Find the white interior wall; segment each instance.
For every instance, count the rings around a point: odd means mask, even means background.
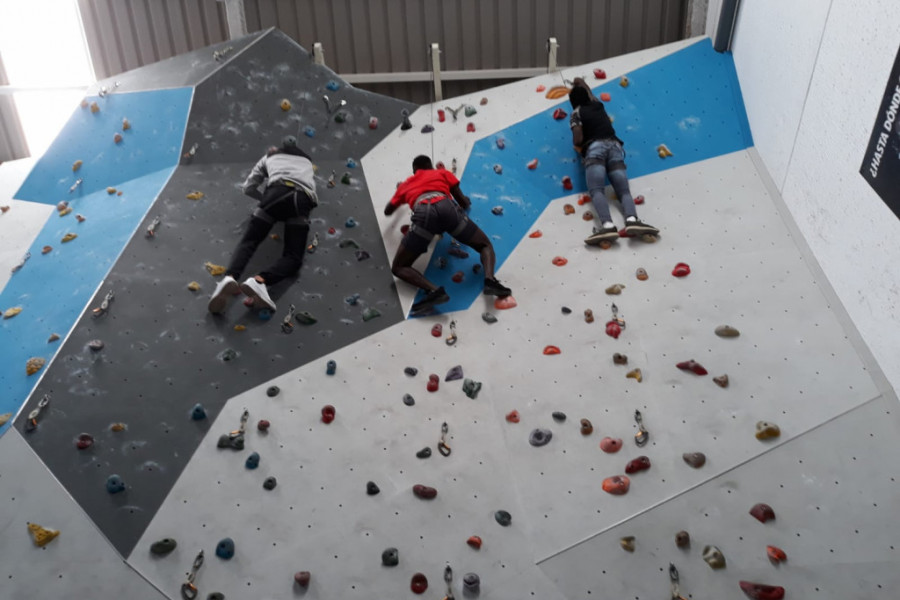
[[[900,39],[900,13],[895,0],[804,0],[786,3],[773,0],[742,2],[733,45],[734,58],[756,147],[796,222],[839,297],[894,388],[900,387],[900,309],[897,302],[900,297],[900,250],[895,242],[900,232],[900,222],[859,173]]]

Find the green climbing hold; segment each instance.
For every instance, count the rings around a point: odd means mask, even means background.
[[[473,116],[478,113],[474,106],[468,104],[465,108],[465,117],[469,117]]]
[[[506,527],[510,525],[512,520],[512,517],[510,513],[504,510],[497,510],[494,515],[495,519],[501,526]]]
[[[295,314],[295,318],[300,324],[307,325],[316,324],[317,320],[312,314],[306,311],[302,311]]]
[[[358,243],[354,240],[349,238],[339,242],[339,248],[350,248],[359,249],[360,247]]]
[[[381,316],[381,314],[376,308],[372,307],[368,307],[363,311],[362,316],[363,321],[366,322]]]
[[[169,538],[165,538],[152,543],[150,550],[152,554],[159,555],[166,555],[173,551],[176,548],[177,544],[176,540]]]
[[[351,178],[349,172],[345,172],[342,176],[341,179],[341,183],[344,184],[349,185],[351,182]]]
[[[462,389],[467,396],[472,399],[476,399],[477,396],[482,386],[482,383],[473,380],[465,377]]]

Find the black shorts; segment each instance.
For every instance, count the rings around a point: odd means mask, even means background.
[[[422,201],[414,206],[412,217],[412,225],[403,239],[402,243],[407,249],[420,254],[425,252],[434,236],[447,233],[467,246],[479,229],[468,217],[460,206],[448,196],[437,202],[430,204]]]

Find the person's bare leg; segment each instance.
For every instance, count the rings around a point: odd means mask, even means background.
[[[430,281],[419,271],[411,266],[421,254],[409,250],[401,243],[393,260],[391,270],[393,275],[402,280],[429,293],[439,288]]]
[[[474,233],[470,239],[459,241],[470,247],[477,252],[479,252],[480,258],[484,273],[485,279],[494,279],[494,273],[496,257],[492,244],[483,231],[479,228]]]

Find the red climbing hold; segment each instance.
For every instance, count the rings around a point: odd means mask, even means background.
[[[481,548],[482,544],[482,539],[478,536],[470,536],[467,541],[468,545],[476,550]]]
[[[542,237],[542,231],[540,230],[536,230],[529,234],[529,238],[538,238]]]
[[[527,168],[530,170],[534,170],[537,168],[538,164],[538,160],[537,159],[533,159],[527,163]]]
[[[429,379],[426,387],[428,392],[434,392],[438,390],[439,386],[439,377],[435,374],[429,375]]]
[[[81,433],[78,437],[76,441],[76,446],[79,450],[83,450],[91,447],[94,443],[94,439],[91,435],[86,433]]]
[[[617,339],[621,333],[621,327],[614,319],[606,323],[606,334],[616,339]]]
[[[439,122],[445,122],[445,111],[442,109],[438,109],[437,113]]]
[[[470,122],[469,121],[466,128],[467,132],[475,132],[475,128],[474,123]]]
[[[547,345],[543,350],[543,354],[546,355],[557,355],[561,353],[561,351],[558,347],[551,345]]]
[[[568,176],[564,176],[562,179],[562,184],[564,189],[568,191],[573,189],[572,179]]]
[[[622,447],[623,443],[621,439],[619,438],[604,437],[600,443],[600,447],[604,452],[609,453],[615,453],[619,451]]]
[[[747,597],[753,600],[783,600],[785,592],[784,587],[756,583],[745,581],[740,581],[739,584],[741,589]]]
[[[456,283],[459,283],[463,281],[464,277],[464,273],[461,271],[457,271],[452,275],[451,280]]]
[[[434,499],[437,495],[437,489],[420,484],[415,484],[413,487],[413,492],[416,497],[423,499]]]
[[[321,410],[321,419],[323,423],[328,424],[334,420],[335,416],[335,410],[334,406],[330,405],[325,405]]]
[[[558,256],[553,258],[552,263],[556,266],[563,266],[567,264],[567,259],[563,257]]]
[[[441,337],[442,335],[442,325],[439,323],[433,326],[431,330],[431,335],[434,337]]]
[[[294,580],[300,587],[307,588],[310,582],[311,576],[310,571],[299,571],[294,574]]]
[[[626,466],[625,471],[627,474],[631,474],[645,470],[649,469],[651,465],[650,460],[647,456],[640,456],[628,462]]]
[[[707,375],[708,371],[701,365],[694,360],[692,358],[691,360],[680,362],[676,364],[677,368],[684,370],[690,371],[700,376]]]
[[[505,418],[508,422],[513,423],[520,423],[520,416],[517,410],[513,410],[507,414]]]
[[[257,427],[259,431],[264,432],[268,431],[269,427],[270,427],[270,423],[268,420],[262,419],[258,421]]]
[[[786,561],[787,559],[786,553],[781,549],[777,547],[773,546],[768,546],[766,547],[768,558],[774,563],[778,563]]]
[[[438,161],[435,166],[435,169],[446,170],[446,168],[443,162],[442,161]],[[400,183],[398,183],[397,185],[399,188]]]
[[[590,202],[591,202],[591,197],[588,195],[581,195],[576,203],[580,206],[584,205]]]
[[[547,89],[546,88],[544,85],[538,85],[535,91],[538,93],[543,92]]]
[[[494,308],[498,310],[503,310],[515,308],[517,305],[517,303],[513,296],[509,296],[501,297],[497,297],[494,302]]]
[[[428,584],[427,579],[425,575],[421,573],[415,573],[412,577],[410,587],[411,591],[416,594],[423,594],[427,590]]]
[[[329,235],[333,235],[336,233],[336,229],[333,227],[329,227],[328,232]]]
[[[645,199],[643,195],[639,195],[635,197],[634,196],[633,200],[636,205],[640,205],[644,204],[645,200]]]
[[[567,116],[568,116],[566,112],[561,108],[556,108],[558,109],[555,109],[552,115],[554,120],[559,120],[563,119]]]
[[[597,68],[593,70],[594,77],[597,79],[606,79],[607,77],[606,72],[602,69]]]
[[[672,275],[676,277],[684,277],[691,273],[691,269],[686,263],[680,262],[677,263],[672,272]]]
[[[603,480],[602,486],[602,490],[612,495],[623,495],[628,492],[630,485],[630,479],[624,475],[618,475],[610,477]]]
[[[770,520],[775,520],[775,515],[774,510],[767,504],[763,503],[759,503],[750,508],[749,514],[761,522],[764,523]]]

